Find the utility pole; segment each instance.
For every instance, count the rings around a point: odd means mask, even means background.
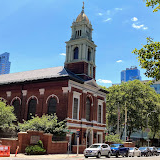
[[[119,136],[119,126],[120,114],[119,101],[118,103],[118,108],[117,121],[117,133]]]
[[[126,102],[125,105],[125,143],[126,141],[126,131],[127,119],[127,111]]]

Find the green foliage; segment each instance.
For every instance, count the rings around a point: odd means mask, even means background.
[[[107,134],[109,135],[106,135],[105,140],[107,142],[119,143],[123,143],[123,142],[119,137],[119,135],[115,134],[116,135],[111,134]]]
[[[24,123],[18,123],[18,124],[20,131],[34,130],[37,131],[44,131],[46,133],[50,133],[56,135],[63,135],[65,134],[64,130],[66,130],[66,121],[58,121],[58,116],[57,118],[56,114],[54,115],[44,115],[41,117],[35,116],[37,117],[31,117],[33,118],[27,121],[24,121]]]
[[[152,6],[150,7],[154,8],[153,12],[158,12],[156,11],[160,10],[160,0],[145,0],[146,2],[146,6],[148,7]]]
[[[27,146],[25,149],[25,153],[28,155],[41,155],[46,153],[46,151],[43,147],[43,144],[41,140],[39,140],[38,143],[38,145]]]
[[[147,127],[146,126],[147,114],[154,110],[159,110],[160,100],[159,95],[155,91],[154,89],[150,87],[150,84],[144,84],[138,80],[133,80],[135,81],[131,81],[124,83],[120,85],[115,85],[109,88],[108,87],[109,94],[107,94],[106,99],[106,103],[107,123],[108,121],[107,127],[110,133],[111,132],[116,133],[117,125],[118,106],[119,106],[120,112],[120,118],[119,123],[120,121],[121,135],[122,135],[124,127],[125,119],[125,105],[127,109],[127,129],[129,138],[132,133],[137,131],[138,130],[142,130]],[[154,122],[152,123],[148,123],[153,127],[157,121],[156,119],[150,119],[153,117],[149,115],[149,120]]]
[[[16,117],[13,112],[14,112],[14,107],[12,106],[7,105],[4,101],[3,103],[0,99],[0,129],[4,129],[7,130],[5,129],[14,130],[15,128],[15,124],[14,126],[13,122],[16,121]]]
[[[160,139],[160,106],[157,106],[155,109],[156,112],[152,112],[149,116],[149,120],[148,124],[150,129],[149,136],[150,138],[154,139],[155,138]],[[160,95],[159,98],[160,100]]]
[[[147,44],[142,46],[144,47],[139,50],[135,48],[135,50],[133,50],[133,53],[137,55],[138,55],[138,59],[142,68],[146,69],[145,75],[148,77],[156,78],[156,80],[159,80],[160,78],[160,42],[153,42],[153,39],[149,38],[147,38]]]

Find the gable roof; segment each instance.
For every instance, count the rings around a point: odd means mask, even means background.
[[[0,85],[14,83],[30,81],[43,79],[56,78],[61,77],[65,77],[69,76],[69,75],[65,69],[65,68],[61,66],[61,67],[46,68],[44,69],[34,70],[21,72],[6,74],[0,75]]]
[[[60,78],[64,77],[67,78],[67,77],[72,80],[76,81],[80,83],[84,83],[93,86],[97,88],[101,91],[106,93],[107,91],[104,90],[99,87],[94,79],[88,80],[86,80],[86,81],[69,70],[65,68],[62,66],[58,67],[56,67],[41,69],[28,71],[13,73],[0,75],[0,85],[10,84],[15,83],[20,83],[34,81],[48,79]]]

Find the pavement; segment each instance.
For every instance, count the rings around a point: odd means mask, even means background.
[[[93,160],[97,160],[97,158],[96,157],[88,158],[84,158],[84,155],[83,154],[79,154],[78,156],[75,154],[69,154],[71,155],[65,154],[60,154],[44,155],[31,155],[17,154],[16,158],[14,154],[10,154],[12,155],[9,157],[0,157],[0,160],[52,160],[50,159],[55,160],[89,160],[89,159]],[[112,160],[160,160],[160,156],[143,157],[121,157],[115,158],[117,157],[113,156],[109,159]],[[102,156],[99,160],[104,159],[106,159],[107,160],[108,158]]]
[[[53,159],[56,160],[71,159],[82,160],[84,159],[84,155],[82,154],[76,155],[78,154],[68,154],[70,155],[66,154],[56,154],[40,155],[31,155],[17,154],[16,158],[15,155],[16,154],[11,154],[10,157],[0,157],[0,159],[9,160],[13,160],[11,159],[16,160],[22,160],[20,159],[27,160],[42,160],[40,159],[44,160],[48,159],[47,160]]]

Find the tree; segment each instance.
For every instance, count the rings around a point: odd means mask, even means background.
[[[153,42],[153,39],[149,38],[147,38],[147,44],[145,45],[139,50],[136,49],[134,50],[133,51],[134,54],[138,55],[138,58],[140,62],[141,67],[145,69],[146,69],[145,75],[148,77],[155,78],[157,80],[159,80],[160,78],[160,42]],[[158,12],[156,11],[160,10],[160,0],[143,0],[146,1],[146,6],[148,7],[152,6],[150,7],[154,8],[153,12]]]
[[[122,143],[124,142],[120,139],[118,134],[112,135],[114,134],[109,134],[105,136],[105,141],[108,142],[118,143]]]
[[[0,129],[13,129],[11,130],[15,129],[15,124],[14,126],[13,122],[16,121],[16,117],[13,112],[14,112],[14,107],[12,106],[7,105],[4,101],[3,103],[0,99]]]
[[[18,123],[18,126],[21,132],[22,131],[32,130],[39,131],[44,131],[46,133],[50,133],[56,135],[65,135],[64,130],[66,130],[66,122],[64,121],[58,121],[58,117],[56,115],[57,114],[53,115],[44,115],[41,117],[37,116],[35,117],[31,117],[33,118],[27,121],[24,121],[24,123]]]
[[[115,85],[109,88],[108,87],[109,94],[107,94],[106,99],[106,110],[108,122],[107,127],[110,133],[111,132],[116,133],[117,125],[118,105],[120,109],[120,115],[119,122],[121,127],[119,128],[124,128],[125,118],[125,105],[127,109],[127,116],[128,114],[127,121],[127,133],[129,137],[129,139],[132,133],[137,131],[138,130],[142,130],[146,127],[147,113],[151,112],[151,111],[155,110],[155,106],[158,106],[160,102],[159,96],[155,91],[154,89],[150,87],[150,84],[144,84],[138,80],[133,80],[135,81],[131,81],[124,83],[124,82],[120,85]],[[121,135],[122,137],[123,130],[121,130]],[[153,122],[152,126],[152,128],[154,124]],[[154,122],[156,121],[155,119]]]
[[[134,51],[133,49],[133,53],[137,55],[138,55],[138,59],[140,62],[141,67],[145,69],[146,69],[145,75],[148,77],[151,77],[157,79],[155,80],[159,80],[160,78],[160,42],[153,42],[153,39],[149,38],[147,38],[147,44],[142,46],[144,47],[139,50],[136,49],[136,47]]]
[[[145,0],[146,1],[146,6],[149,7],[151,6],[152,8],[154,8],[153,12],[157,12],[158,10],[160,10],[160,0]],[[154,7],[155,7],[155,8]]]

